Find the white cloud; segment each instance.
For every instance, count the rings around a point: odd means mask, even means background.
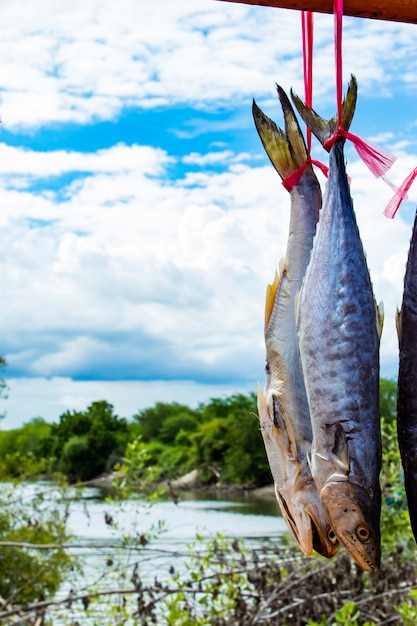
[[[217,163],[228,162],[231,158],[235,157],[234,153],[230,150],[224,150],[222,151],[212,152],[205,154],[196,153],[194,152],[182,158],[183,163],[201,166],[217,164]]]
[[[9,398],[3,402],[1,409],[6,411],[6,416],[2,423],[2,429],[16,428],[35,417],[42,416],[47,422],[57,422],[60,415],[68,410],[85,410],[89,404],[96,401],[105,400],[113,404],[115,413],[120,417],[130,418],[140,410],[152,406],[157,402],[177,402],[196,407],[201,402],[206,402],[215,397],[226,397],[235,393],[246,393],[253,390],[251,385],[233,385],[223,384],[209,385],[199,384],[193,381],[165,381],[161,380],[145,381],[74,381],[69,378],[58,377],[53,379],[39,378],[21,378],[9,380]]]
[[[152,146],[119,144],[88,154],[74,150],[38,151],[0,144],[0,287],[3,305],[0,309],[0,342],[14,376],[36,377],[39,384],[24,382],[40,401],[38,412],[82,408],[98,393],[112,402],[110,389],[129,390],[132,399],[138,388],[120,383],[73,383],[61,377],[144,378],[190,379],[210,381],[238,380],[252,389],[263,376],[263,313],[265,288],[285,251],[289,217],[289,198],[273,168],[256,154],[234,151],[227,143],[212,141],[216,133],[251,124],[249,99],[254,95],[279,118],[274,81],[303,92],[299,13],[203,0],[161,0],[157,3],[101,0],[17,1],[3,6],[0,32],[1,115],[6,129],[31,131],[59,122],[91,124],[100,119],[115,120],[127,108],[194,106],[186,123],[172,130],[179,139],[210,132],[209,144],[184,155],[184,149],[168,151]],[[396,375],[397,345],[394,322],[395,307],[399,305],[417,186],[393,222],[381,214],[392,192],[380,181],[373,179],[351,148],[347,148],[354,201],[377,298],[385,301],[386,321],[381,347],[383,375]],[[360,92],[380,108],[383,101],[397,103],[415,89],[409,75],[417,61],[413,26],[347,18],[344,22],[344,70],[358,75]],[[333,17],[316,15],[315,52],[315,107],[324,115],[334,113]],[[397,137],[389,128],[389,120],[377,139],[398,150],[399,159],[389,176],[397,183],[416,165],[415,135]],[[227,119],[208,121],[197,112],[221,109],[231,112]],[[373,121],[373,112],[361,114],[363,128]],[[52,178],[72,179],[55,191]],[[238,110],[242,103],[249,108],[245,120]],[[177,167],[185,175],[174,180],[171,173]],[[22,389],[16,377],[14,387]]]
[[[297,12],[204,0],[160,1],[151,3],[122,0],[116,4],[108,0],[81,0],[57,2],[46,0],[29,3],[17,0],[2,11],[0,42],[1,109],[5,127],[31,127],[59,122],[87,123],[99,119],[111,119],[127,106],[151,107],[182,102],[208,108],[257,94],[258,98],[272,97],[275,79],[288,88],[292,85],[302,92],[300,20]],[[352,71],[358,75],[362,92],[390,94],[393,79],[412,85],[410,69],[417,63],[413,26],[347,18],[344,23],[344,56],[346,78]],[[315,42],[315,91],[318,98],[325,95],[332,104],[334,77],[332,16],[317,15]]]
[[[0,310],[0,339],[13,374],[43,377],[63,376],[108,378],[191,377],[201,380],[257,380],[263,377],[264,351],[262,333],[265,288],[285,251],[289,216],[289,197],[272,167],[239,163],[239,154],[230,159],[230,167],[219,172],[206,169],[172,181],[165,179],[164,169],[171,161],[164,152],[150,148],[116,146],[111,149],[88,155],[62,152],[47,155],[22,150],[22,173],[32,170],[47,176],[49,165],[53,171],[67,172],[84,161],[91,175],[68,186],[66,201],[54,202],[54,194],[39,198],[28,191],[0,188],[0,205],[4,207],[1,225],[0,288],[7,305]],[[387,220],[381,213],[392,192],[382,181],[374,179],[362,163],[352,160],[349,164],[355,207],[377,298],[385,301],[386,321],[381,347],[384,375],[395,375],[397,347],[393,320],[396,306],[400,304],[405,261],[410,235],[408,209],[403,207],[395,220]],[[397,164],[394,179],[415,160],[410,155]],[[17,148],[9,166],[13,172],[20,158]]]
[[[264,361],[261,335],[264,280],[256,280],[265,262],[263,225],[269,220],[266,211],[277,199],[267,197],[267,189],[277,191],[286,200],[275,173],[268,168],[254,169],[240,165],[220,174],[200,172],[199,187],[147,176],[148,169],[162,172],[168,160],[162,151],[149,149],[150,158],[138,159],[139,149],[132,148],[132,158],[124,160],[121,170],[112,165],[120,162],[120,145],[108,151],[85,156],[91,175],[70,186],[67,200],[56,203],[52,194],[46,198],[35,197],[30,192],[0,188],[0,204],[6,208],[0,230],[3,244],[0,256],[0,287],[8,306],[0,312],[2,342],[12,371],[40,376],[72,375],[85,376],[88,368],[101,369],[103,376],[146,376],[157,369],[152,351],[157,351],[167,361],[159,363],[160,371],[170,378],[174,376],[174,360],[183,377],[195,372],[201,377],[236,378],[256,375],[255,363]],[[70,171],[84,156],[61,152],[47,155],[22,151],[22,172],[32,170],[46,176],[48,162],[54,170]],[[248,362],[240,358],[233,364],[233,355],[243,351],[244,344],[251,356]],[[273,234],[275,244],[277,231],[285,241],[285,229],[279,223]],[[15,169],[17,158],[9,160],[11,170]]]

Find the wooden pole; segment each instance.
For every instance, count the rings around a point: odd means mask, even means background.
[[[408,23],[417,23],[417,0],[344,0],[343,9],[344,14],[350,16]],[[322,13],[333,14],[333,0],[221,0],[224,1],[244,3],[252,5],[256,5],[299,10],[303,10]]]

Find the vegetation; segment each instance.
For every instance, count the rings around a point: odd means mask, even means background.
[[[125,454],[128,443],[136,442],[146,453],[149,466],[158,467],[156,478],[163,479],[175,478],[195,468],[199,469],[202,481],[206,483],[219,481],[247,485],[263,485],[269,483],[271,479],[256,415],[256,396],[252,393],[248,395],[238,394],[223,399],[215,398],[195,409],[176,403],[160,403],[136,413],[130,422],[115,415],[112,405],[104,401],[94,402],[84,411],[68,411],[61,415],[57,424],[48,424],[41,418],[35,418],[18,429],[0,432],[0,477],[27,477],[60,472],[71,482],[90,480],[105,472],[110,472]]]
[[[239,541],[230,541],[220,536],[206,540],[200,535],[184,554],[164,552],[168,563],[166,572],[157,566],[151,576],[142,575],[141,564],[161,553],[160,546],[154,553],[153,542],[164,526],[127,532],[106,512],[104,521],[114,529],[115,542],[104,549],[109,551],[93,582],[87,587],[70,554],[73,546],[64,526],[77,490],[66,486],[53,495],[50,487],[34,485],[30,498],[21,501],[20,490],[28,495],[28,488],[4,486],[0,509],[0,623],[31,626],[86,623],[104,626],[118,624],[176,626],[245,626],[268,623],[272,626],[369,626],[417,623],[417,558],[410,528],[396,437],[396,382],[383,380],[381,384],[383,463],[381,482],[383,493],[382,519],[383,569],[378,574],[365,574],[342,549],[331,561],[317,556],[307,559],[294,548],[291,541],[280,547],[266,543],[262,549],[252,550]],[[104,401],[91,404],[84,412],[65,412],[57,424],[47,424],[39,417],[17,430],[3,432],[0,437],[0,467],[3,477],[35,475],[60,469],[71,480],[82,480],[113,468],[119,501],[116,511],[123,508],[123,498],[161,478],[170,478],[197,467],[205,481],[233,481],[242,484],[263,484],[271,481],[256,417],[255,394],[238,394],[225,399],[215,399],[194,409],[182,405],[159,403],[135,415],[131,423],[114,415],[113,407]],[[88,560],[90,546],[84,543],[83,552]],[[96,555],[98,546],[90,545]],[[138,503],[138,511],[146,505]]]
[[[0,597],[14,604],[26,604],[45,596],[55,594],[62,584],[66,574],[73,569],[74,561],[61,545],[70,539],[66,529],[66,516],[67,504],[63,504],[61,498],[49,491],[47,503],[42,492],[33,493],[30,498],[16,485],[3,485],[0,500]],[[57,547],[52,551],[47,551],[42,547],[51,544]],[[27,545],[26,549],[22,550],[22,545]]]

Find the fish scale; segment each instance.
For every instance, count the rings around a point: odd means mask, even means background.
[[[295,540],[306,555],[310,555],[314,549],[324,556],[331,557],[337,552],[338,546],[327,512],[321,502],[311,474],[308,458],[311,450],[312,432],[308,405],[304,383],[295,322],[295,299],[301,285],[309,260],[321,204],[321,190],[311,165],[307,165],[290,193],[291,205],[289,233],[285,258],[273,284],[268,287],[265,314],[266,382],[264,391],[258,388],[258,408],[261,430],[269,463],[274,481],[276,495],[284,518]],[[281,177],[285,179],[305,163],[307,156],[305,144],[291,105],[283,90],[277,87],[284,114],[286,129],[285,133],[266,117],[254,103],[253,109],[255,124],[269,158]]]
[[[379,522],[381,502],[379,479],[381,464],[381,443],[379,419],[379,345],[380,335],[377,322],[378,317],[369,274],[351,199],[345,168],[343,149],[344,138],[337,138],[330,151],[329,164],[329,179],[311,256],[299,298],[297,325],[301,357],[313,431],[311,463],[312,471],[322,502],[327,508],[336,536],[356,561],[367,571],[378,570],[380,562],[380,535]],[[322,143],[332,135],[337,125],[334,119],[326,123],[294,96],[294,102],[304,120]],[[353,110],[356,102],[356,82],[353,78],[346,101]]]
[[[417,399],[417,261],[417,213],[416,211],[406,268],[401,311],[397,313],[397,326],[399,342],[399,365],[397,411],[397,424],[398,440],[404,472],[404,478],[411,524],[414,536],[417,540]]]

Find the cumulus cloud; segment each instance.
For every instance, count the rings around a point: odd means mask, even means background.
[[[5,207],[1,222],[0,286],[6,305],[0,312],[0,336],[13,376],[25,376],[115,379],[195,379],[203,381],[255,381],[262,377],[264,354],[262,331],[265,288],[285,251],[289,213],[289,197],[272,167],[244,161],[236,154],[221,171],[212,170],[210,157],[206,167],[171,181],[163,175],[172,158],[159,149],[119,146],[89,155],[60,153],[46,155],[25,150],[8,160],[13,173],[20,162],[22,176],[31,171],[45,177],[50,163],[52,171],[68,172],[84,163],[89,175],[69,185],[65,201],[55,202],[53,192],[43,198],[27,190],[0,188],[0,204]],[[402,294],[402,281],[410,228],[400,215],[393,221],[382,216],[382,209],[391,192],[382,182],[372,178],[362,163],[353,160],[349,166],[356,209],[377,299],[384,299],[387,317],[382,346],[383,363],[390,375],[395,373],[396,343],[393,316]],[[398,169],[405,168],[412,160],[411,156]]]
[[[2,405],[2,409],[8,410],[2,424],[5,429],[14,428],[39,415],[49,422],[57,422],[60,415],[68,410],[85,410],[88,405],[95,401],[106,400],[114,406],[115,413],[121,417],[130,418],[140,410],[152,406],[157,402],[177,402],[196,407],[201,402],[206,402],[215,397],[227,397],[235,393],[246,393],[253,390],[251,385],[235,385],[225,384],[207,385],[190,380],[172,382],[163,380],[139,381],[75,381],[70,378],[59,377],[50,379],[32,377],[12,379],[8,381],[10,392],[9,398]]]
[[[202,395],[228,381],[227,389],[253,388],[263,377],[264,352],[263,327],[265,289],[285,251],[289,217],[289,197],[255,137],[240,150],[227,142],[227,133],[236,140],[251,125],[250,100],[255,95],[267,114],[280,121],[274,81],[303,93],[299,15],[295,12],[204,0],[162,0],[155,2],[75,0],[59,2],[18,0],[3,7],[0,34],[1,115],[11,143],[18,144],[25,132],[25,147],[0,142],[0,287],[3,305],[0,309],[0,342],[23,407],[27,405],[20,381],[33,391],[36,380],[45,411],[76,407],[90,399],[112,398],[110,391],[120,398],[124,388],[133,402],[137,388],[124,380],[165,380],[170,390],[199,380]],[[410,74],[417,61],[413,26],[349,18],[344,19],[344,72],[358,75],[360,94],[357,117],[360,129],[399,153],[390,177],[397,185],[417,162],[414,108],[406,108],[416,90]],[[409,199],[393,222],[381,214],[392,192],[382,181],[373,178],[349,145],[346,150],[355,206],[377,299],[385,302],[386,319],[381,348],[383,375],[395,376],[398,350],[394,323],[395,307],[401,303],[402,283],[417,192],[412,188]],[[126,135],[120,143],[103,148],[44,150],[38,142],[41,130],[51,138],[57,128],[89,130],[100,120],[116,121],[128,111],[168,111],[177,107],[188,111],[178,128],[168,116],[162,117],[177,144],[168,146]],[[332,16],[317,15],[315,21],[315,107],[323,116],[335,114]],[[393,114],[380,129],[374,120],[387,117],[381,104],[392,103]],[[316,143],[313,155],[326,159]],[[399,134],[390,126],[405,123]],[[205,140],[184,148],[201,135]]]
[[[271,98],[274,79],[301,92],[302,82],[299,14],[295,11],[275,10],[209,0],[184,0],[174,3],[169,0],[159,0],[157,4],[122,0],[116,4],[108,0],[98,3],[91,0],[26,2],[19,0],[4,8],[0,28],[0,74],[2,78],[1,110],[6,128],[27,128],[56,123],[89,123],[99,119],[112,119],[126,107],[148,108],[184,103],[202,108],[212,108],[233,100],[247,99],[255,93],[261,98]],[[411,88],[410,71],[417,61],[412,26],[345,18],[344,49],[346,76],[352,71],[362,77],[361,91],[390,95],[392,80],[402,80]],[[317,15],[316,20],[315,55],[317,97],[333,95],[334,72],[332,16]]]

